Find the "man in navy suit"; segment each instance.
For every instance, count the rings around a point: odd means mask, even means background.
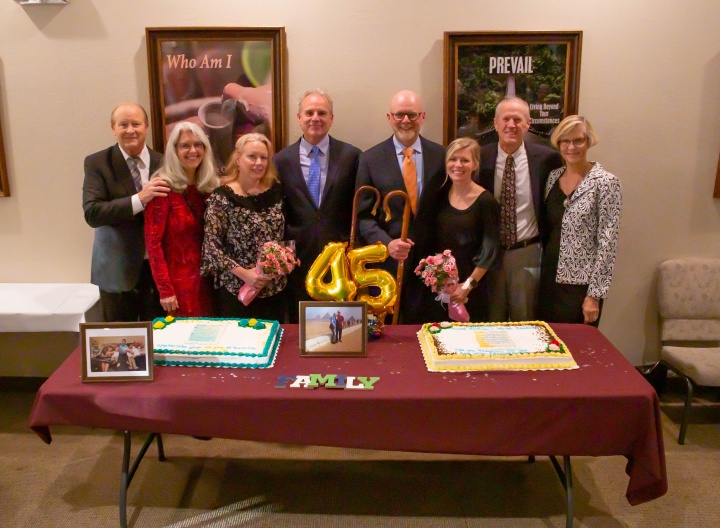
[[[147,112],[135,103],[122,103],[111,112],[111,128],[117,140],[113,146],[86,157],[84,164],[83,207],[86,222],[95,229],[90,282],[99,286],[105,321],[145,321],[164,314],[150,270],[145,250],[143,213],[146,205],[157,196],[166,196],[170,190],[166,183],[158,178],[149,182],[149,176],[161,166],[162,156],[145,145],[148,123]]]
[[[299,140],[276,154],[273,159],[282,182],[286,240],[294,240],[301,265],[290,274],[288,285],[289,299],[288,314],[290,323],[297,323],[299,318],[298,301],[311,300],[305,289],[305,278],[310,267],[327,243],[349,241],[355,178],[360,150],[329,135],[333,120],[333,101],[325,90],[314,89],[306,91],[300,100],[297,117],[298,123],[303,133]]]
[[[383,212],[379,211],[377,215],[372,215],[374,196],[367,192],[360,201],[358,209],[358,229],[366,244],[382,243],[387,246],[391,258],[382,263],[385,269],[395,275],[399,261],[415,262],[410,256],[413,245],[414,224],[417,217],[433,206],[432,199],[438,186],[442,184],[445,174],[444,149],[441,145],[428,140],[419,134],[425,119],[425,114],[420,96],[414,92],[404,89],[393,96],[387,118],[393,132],[393,136],[364,152],[360,157],[356,183],[356,187],[367,185],[377,188],[383,199],[390,191],[401,190],[416,198],[407,242],[400,239],[404,205],[401,199],[392,199],[390,203],[391,220],[385,221]],[[414,318],[405,310],[413,305],[414,287],[424,287],[413,275],[412,279],[405,282],[401,301],[404,320],[410,323]],[[406,181],[408,165],[415,176],[415,181]],[[405,274],[409,277],[413,271],[406,265]]]
[[[515,231],[512,244],[504,244],[505,250],[499,263],[487,273],[491,303],[489,315],[491,321],[531,321],[536,319],[537,299],[542,251],[542,242],[547,232],[544,210],[544,189],[549,173],[562,165],[562,159],[555,150],[537,141],[527,141],[526,134],[530,126],[530,112],[526,101],[516,97],[509,97],[500,102],[496,108],[494,127],[498,135],[498,142],[485,145],[481,151],[481,163],[478,183],[494,194],[503,209],[502,192],[504,175],[508,166],[512,165],[514,173]]]

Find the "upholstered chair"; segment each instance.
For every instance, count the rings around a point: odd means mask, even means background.
[[[686,380],[687,390],[678,443],[684,444],[693,393],[693,385],[720,387],[720,259],[683,258],[664,261],[659,268],[658,296],[662,346],[661,363]]]

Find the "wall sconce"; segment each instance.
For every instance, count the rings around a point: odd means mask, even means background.
[[[59,4],[63,5],[68,3],[68,0],[15,0],[15,2],[21,5],[32,5],[53,4]]]

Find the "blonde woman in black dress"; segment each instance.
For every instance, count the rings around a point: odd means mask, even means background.
[[[500,219],[500,209],[494,195],[471,179],[480,166],[480,147],[474,139],[465,137],[454,140],[448,147],[446,153],[446,175],[445,182],[436,193],[434,210],[418,219],[419,228],[416,243],[418,259],[450,249],[455,258],[459,276],[457,288],[451,296],[451,302],[464,303],[472,321],[477,322],[487,321],[489,298],[483,277],[499,255],[501,248],[499,231]],[[443,307],[428,286],[424,293],[422,310],[418,310],[418,323],[448,320],[447,306]]]

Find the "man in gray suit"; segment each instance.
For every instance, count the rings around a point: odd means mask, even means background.
[[[288,315],[291,323],[298,323],[298,301],[311,300],[305,289],[305,278],[310,267],[328,242],[349,241],[355,179],[360,149],[329,136],[333,120],[333,101],[325,90],[314,89],[306,91],[300,99],[297,117],[298,123],[303,133],[299,140],[276,154],[273,159],[278,171],[283,191],[283,211],[285,219],[285,239],[295,240],[297,254],[302,264],[290,274],[288,285]]]
[[[414,243],[413,238],[415,218],[424,211],[433,207],[432,198],[435,193],[429,191],[441,185],[445,174],[444,147],[419,135],[425,119],[425,114],[420,96],[414,92],[404,89],[393,96],[387,118],[393,132],[393,136],[361,154],[357,173],[356,188],[367,185],[377,188],[383,199],[390,191],[401,190],[408,193],[413,203],[413,211],[408,240],[404,241],[400,239],[403,214],[403,203],[399,198],[390,201],[391,221],[385,221],[383,211],[372,216],[374,197],[368,193],[360,200],[358,210],[358,229],[366,244],[373,244],[379,241],[387,246],[391,258],[383,262],[383,267],[394,275],[397,269],[397,262],[408,260]],[[404,283],[406,287],[401,300],[405,322],[411,322],[413,317],[404,310],[414,304],[414,287],[425,287],[415,278]],[[409,277],[413,270],[406,266],[405,275]]]
[[[117,140],[115,145],[86,157],[84,164],[83,205],[85,221],[95,229],[90,282],[99,286],[105,321],[145,321],[164,314],[150,270],[145,250],[143,213],[146,205],[156,196],[166,196],[170,189],[162,179],[149,180],[149,176],[161,166],[162,155],[149,149],[145,144],[148,122],[146,110],[134,103],[122,103],[111,112],[111,128]]]
[[[496,109],[494,125],[499,141],[483,146],[481,152],[481,163],[478,183],[489,191],[493,193],[501,206],[501,238],[505,251],[499,262],[487,274],[491,302],[489,315],[490,321],[530,321],[536,319],[537,299],[542,252],[542,242],[546,233],[543,193],[549,173],[562,165],[562,159],[555,150],[537,141],[527,141],[526,134],[530,126],[530,111],[527,103],[520,98],[510,97],[500,102]]]

